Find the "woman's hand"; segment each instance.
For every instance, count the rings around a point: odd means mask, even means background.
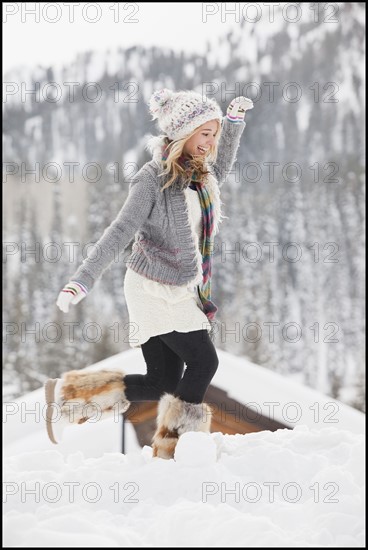
[[[252,100],[243,96],[239,96],[231,101],[227,109],[226,117],[232,122],[244,122],[245,114],[248,109],[253,109],[254,105]]]
[[[74,305],[78,303],[87,295],[88,291],[85,286],[79,282],[73,281],[68,282],[59,294],[56,304],[59,308],[59,309],[65,313],[69,312],[69,305],[72,304]]]

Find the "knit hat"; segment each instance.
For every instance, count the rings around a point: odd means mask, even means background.
[[[216,101],[193,91],[186,91],[174,92],[166,88],[164,88],[153,93],[148,104],[153,121],[157,119],[159,128],[172,140],[184,138],[201,125],[208,121],[216,119],[221,123],[223,116],[221,109]]]

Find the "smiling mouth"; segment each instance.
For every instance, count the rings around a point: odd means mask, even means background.
[[[209,148],[206,148],[208,149],[198,146],[197,145],[197,149],[203,154],[206,154],[209,150]]]

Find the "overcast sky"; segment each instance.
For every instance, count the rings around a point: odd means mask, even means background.
[[[102,51],[119,46],[126,47],[137,44],[148,46],[153,45],[168,47],[179,50],[203,52],[208,39],[224,34],[236,25],[235,16],[227,14],[222,23],[221,8],[222,4],[210,3],[105,3],[49,3],[41,2],[37,3],[3,3],[3,71],[21,65],[32,66],[38,64],[59,66],[72,60],[76,54],[90,49]],[[26,12],[35,8],[37,4],[37,15]],[[205,10],[218,12],[206,17]]]

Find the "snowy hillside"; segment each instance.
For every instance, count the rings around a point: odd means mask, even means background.
[[[364,415],[294,381],[225,352],[219,351],[220,367],[213,380],[213,384],[241,403],[262,407],[274,403],[274,418],[286,423],[286,410],[293,430],[285,429],[241,435],[187,433],[180,439],[174,460],[153,459],[151,447],[140,448],[132,425],[126,421],[126,455],[121,454],[121,420],[113,419],[66,428],[62,444],[51,445],[46,435],[43,387],[13,402],[4,402],[4,546],[56,547],[203,546],[245,547],[278,546],[341,546],[358,547],[363,544],[364,516]],[[145,373],[144,360],[139,350],[129,350],[90,366],[88,370],[123,368],[128,373]]]
[[[301,547],[305,546],[360,547],[364,546],[364,437],[333,428],[312,431],[306,427],[298,427],[293,430],[266,431],[247,435],[228,436],[217,433],[211,434],[187,433],[179,440],[174,461],[151,457],[151,447],[125,455],[108,453],[99,458],[87,459],[79,451],[64,458],[57,450],[22,454],[6,459],[4,481],[4,545],[34,547],[164,547],[168,546],[209,547]]]

